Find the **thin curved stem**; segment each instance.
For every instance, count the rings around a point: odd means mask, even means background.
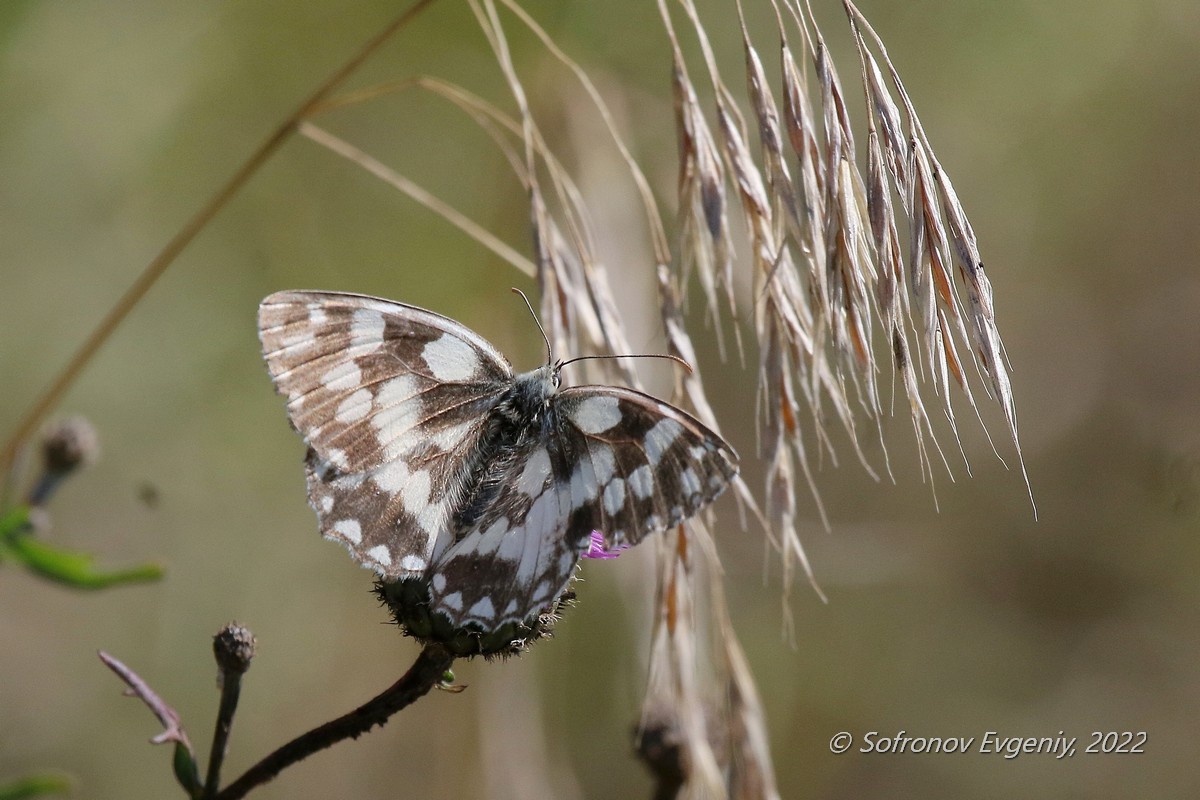
[[[218,714],[204,786],[204,798],[216,797],[222,767],[227,751],[229,737],[235,712],[239,701],[242,678],[242,673],[234,671],[222,671],[221,697]]]
[[[43,421],[98,351],[178,256],[229,201],[275,153],[305,118],[391,36],[406,25],[435,0],[416,0],[410,7],[364,44],[360,50],[328,78],[278,126],[197,214],[193,216],[148,264],[88,337],[49,386],[34,403],[0,450],[0,475],[7,475],[21,445]]]
[[[390,717],[427,693],[440,682],[454,660],[454,656],[442,645],[432,644],[426,646],[408,672],[392,686],[357,709],[312,730],[287,743],[263,759],[223,790],[215,794],[215,800],[236,800],[245,796],[250,790],[273,779],[284,769],[319,751],[347,738],[355,738],[374,727],[383,725]]]

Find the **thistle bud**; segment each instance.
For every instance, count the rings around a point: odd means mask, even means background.
[[[457,628],[446,614],[431,606],[428,581],[423,578],[412,578],[392,582],[378,581],[374,589],[382,604],[387,606],[404,633],[425,645],[435,642],[442,644],[453,654],[460,657],[482,655],[486,658],[515,656],[524,651],[538,639],[551,636],[562,613],[575,599],[575,593],[568,587],[544,607],[535,611],[519,622],[507,622],[492,630],[484,630],[472,623]]]
[[[81,416],[73,416],[59,421],[48,428],[42,438],[43,472],[29,495],[28,501],[31,506],[44,506],[63,479],[79,468],[95,463],[99,455],[99,446],[97,433],[91,423]]]
[[[231,622],[224,627],[214,636],[213,643],[214,654],[222,675],[229,674],[241,674],[247,671],[255,654],[256,640],[251,631],[235,622]]]

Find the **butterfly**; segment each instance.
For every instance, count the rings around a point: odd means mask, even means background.
[[[737,454],[722,438],[686,412],[643,393],[620,387],[589,385],[560,388],[560,361],[517,375],[504,355],[483,337],[450,318],[411,305],[357,294],[286,290],[266,297],[259,307],[258,328],[267,366],[277,391],[287,398],[287,415],[308,446],[306,465],[308,495],[324,536],[346,545],[354,559],[388,582],[418,579],[428,586],[428,608],[457,628],[489,632],[541,613],[563,593],[595,530],[610,550],[628,547],[697,513],[723,491],[737,472]]]

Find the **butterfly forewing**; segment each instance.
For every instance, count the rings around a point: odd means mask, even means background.
[[[636,544],[649,533],[666,529],[691,516],[718,496],[737,472],[737,455],[720,437],[687,413],[640,392],[616,387],[586,386],[564,389],[554,401],[576,452],[569,488],[572,506],[581,510],[573,515],[572,528],[600,531],[608,548]]]
[[[512,371],[505,358],[483,338],[450,319],[412,306],[351,294],[288,291],[268,296],[259,307],[259,332],[269,370],[279,392],[287,397],[288,416],[320,458],[346,474],[369,470],[400,459],[432,436],[451,446],[477,432],[482,417],[512,380]]]
[[[280,393],[287,397],[289,418],[311,448],[306,461],[310,501],[318,515],[323,535],[346,544],[358,561],[389,578],[420,574],[426,567],[464,480],[467,457],[478,438],[488,411],[512,381],[512,371],[504,357],[482,338],[452,320],[415,307],[357,295],[317,292],[280,292],[265,299],[259,309],[259,330],[268,367]]]

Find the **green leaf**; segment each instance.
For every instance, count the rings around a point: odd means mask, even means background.
[[[105,571],[93,568],[91,555],[58,548],[41,541],[26,533],[8,537],[8,552],[33,572],[51,580],[76,588],[85,589],[99,589],[118,584],[159,580],[163,574],[162,566],[154,564],[146,564],[120,570]]]
[[[22,505],[11,509],[0,516],[0,541],[7,540],[16,536],[28,527],[29,523],[30,510],[28,506]]]
[[[203,787],[199,774],[199,770],[193,755],[188,746],[177,741],[174,748],[173,767],[174,773],[178,782],[188,793],[190,797],[198,798],[203,794]]]
[[[68,792],[71,788],[71,781],[64,776],[56,775],[32,775],[19,779],[12,783],[0,785],[0,800],[19,800],[27,798]]]

